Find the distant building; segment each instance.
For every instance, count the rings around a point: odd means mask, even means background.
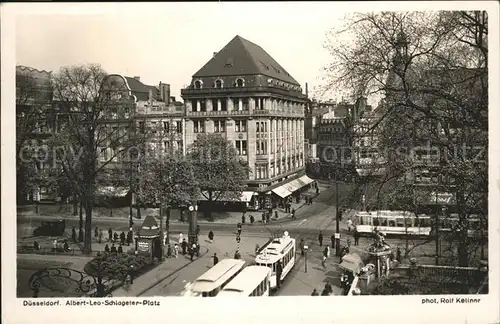
[[[257,194],[264,198],[271,192],[278,198],[286,198],[303,186],[305,182],[293,181],[304,175],[305,154],[304,147],[304,111],[307,97],[302,92],[300,84],[277,62],[261,47],[237,35],[222,49],[218,52],[197,72],[193,75],[190,85],[181,91],[186,107],[186,147],[192,144],[199,133],[219,133],[225,136],[235,147],[241,158],[247,162],[251,169],[248,179],[248,190]]]

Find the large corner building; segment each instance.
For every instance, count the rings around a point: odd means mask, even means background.
[[[247,199],[257,202],[261,204],[272,201],[276,202],[297,192],[312,181],[304,173],[305,154],[304,145],[304,108],[307,98],[302,92],[301,86],[292,76],[261,47],[237,35],[223,48],[218,52],[213,53],[213,57],[197,72],[193,75],[190,85],[181,91],[186,107],[186,133],[185,138],[187,147],[195,141],[199,133],[220,133],[233,143],[238,153],[248,164],[251,170],[248,176],[248,185]]]

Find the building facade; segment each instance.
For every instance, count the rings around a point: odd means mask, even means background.
[[[287,183],[304,175],[305,152],[304,147],[304,110],[307,97],[302,92],[300,84],[266,52],[260,47],[237,35],[192,77],[190,85],[181,91],[186,107],[186,147],[192,144],[199,133],[221,133],[235,146],[238,155],[249,164],[251,171],[248,176],[248,190],[263,195],[273,192],[281,198],[285,198],[301,187],[298,182],[288,190],[284,188]]]

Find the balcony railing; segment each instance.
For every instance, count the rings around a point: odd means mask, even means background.
[[[232,110],[230,111],[187,111],[186,114],[189,117],[215,117],[213,116],[221,117],[228,116],[226,117],[233,116],[269,116],[290,117],[294,117],[303,118],[305,113],[301,112],[275,111],[263,110],[252,110],[254,111],[246,110]]]
[[[279,87],[269,86],[258,86],[256,87],[236,87],[214,88],[205,88],[199,89],[189,88],[181,89],[181,95],[194,96],[201,96],[199,97],[214,95],[219,95],[238,94],[256,92],[269,92],[306,100],[308,97],[300,92],[284,89]]]

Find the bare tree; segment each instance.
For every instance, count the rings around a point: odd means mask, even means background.
[[[454,231],[458,244],[458,263],[462,266],[467,266],[469,251],[472,246],[467,234],[470,224],[468,215],[477,214],[483,219],[482,223],[485,227],[487,214],[488,163],[487,159],[488,103],[487,63],[488,59],[487,37],[488,33],[488,21],[486,12],[443,12],[388,12],[355,14],[347,18],[347,24],[340,30],[333,30],[326,45],[332,56],[332,62],[326,69],[328,76],[327,90],[338,88],[345,89],[353,99],[361,95],[378,95],[384,97],[377,108],[378,118],[361,137],[375,131],[378,141],[377,148],[384,160],[383,165],[388,175],[380,184],[385,184],[387,178],[401,179],[408,174],[414,174],[416,168],[423,166],[436,174],[438,181],[424,190],[429,192],[441,190],[452,191],[456,196],[456,208],[459,215],[459,225]],[[425,152],[428,157],[431,151],[439,152],[437,159],[429,163],[415,156]],[[351,35],[347,42],[338,41],[338,33]],[[401,200],[407,210],[415,207],[413,202]],[[462,146],[469,150],[457,152]]]

